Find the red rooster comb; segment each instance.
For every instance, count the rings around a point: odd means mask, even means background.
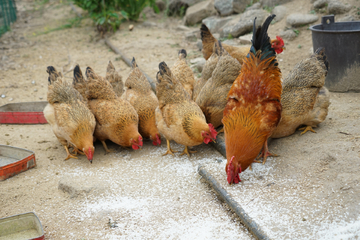
[[[272,46],[277,54],[280,54],[285,48],[283,39],[280,36],[276,36],[277,42],[276,39],[274,42],[273,40]]]

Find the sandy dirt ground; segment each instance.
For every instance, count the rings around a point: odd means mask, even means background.
[[[206,165],[226,188],[273,239],[341,239],[336,233],[347,227],[349,231],[343,231],[342,239],[356,239],[360,229],[358,222],[360,192],[358,171],[360,159],[360,118],[359,93],[331,93],[331,102],[328,118],[316,129],[318,133],[307,133],[301,137],[299,132],[287,138],[274,140],[269,149],[279,154],[279,158],[270,158],[264,166],[256,164],[253,172],[247,170],[242,174],[243,184],[227,187],[224,168],[225,159],[210,146],[204,145],[193,148],[199,152],[190,157],[161,157],[167,148],[164,143],[158,148],[146,141],[142,150],[136,151],[122,148],[110,143],[110,147],[116,149],[116,153],[105,155],[101,144],[97,143],[93,164],[89,164],[85,157],[64,161],[65,151],[52,132],[49,125],[0,125],[0,143],[33,150],[36,155],[37,167],[6,180],[0,183],[0,218],[25,212],[33,211],[40,217],[47,239],[254,239],[234,214],[201,179],[197,172],[198,164]],[[46,30],[66,24],[66,20],[76,16],[69,6],[55,2],[43,6],[37,5],[31,1],[17,1],[19,18],[11,30],[0,38],[0,95],[5,95],[0,101],[0,105],[13,102],[45,101],[47,92],[47,79],[46,66],[53,65],[63,72],[67,80],[72,81],[72,68],[78,63],[83,70],[89,65],[98,73],[104,75],[109,59],[125,80],[131,70],[100,38],[90,20],[84,20],[80,27],[42,34]],[[143,22],[136,23],[133,32],[128,31],[128,23],[123,24],[120,30],[108,38],[128,57],[135,57],[140,68],[155,80],[159,62],[164,61],[170,66],[175,62],[179,48],[186,48],[189,59],[202,56],[195,44],[184,40],[184,32],[176,30],[182,19],[159,16],[146,20],[157,24],[152,27]],[[287,50],[278,57],[282,72],[285,76],[299,60],[308,56],[311,51],[311,31],[304,27],[300,28],[299,36],[293,41],[286,41]],[[285,4],[289,12],[308,13],[311,9],[309,1],[301,0]],[[285,19],[269,27],[269,35],[275,35],[285,28]],[[174,143],[174,148],[179,151],[182,147]],[[194,25],[193,30],[200,28]]]

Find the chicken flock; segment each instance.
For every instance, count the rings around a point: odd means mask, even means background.
[[[285,137],[294,133],[298,127],[305,126],[301,135],[326,119],[330,102],[328,90],[324,87],[325,79],[329,66],[323,48],[318,48],[311,57],[301,60],[283,80],[276,56],[285,49],[283,40],[278,36],[272,41],[266,32],[275,15],[270,15],[260,27],[255,27],[256,19],[254,20],[252,45],[248,47],[235,47],[226,45],[214,38],[207,27],[203,23],[200,30],[203,44],[202,52],[206,62],[200,79],[195,79],[192,71],[186,61],[187,54],[185,49],[181,49],[178,54],[178,60],[170,67],[164,62],[160,62],[157,76],[156,94],[152,90],[150,84],[133,57],[131,73],[124,82],[110,61],[107,68],[105,77],[98,75],[91,67],[87,67],[84,76],[78,64],[74,69],[73,83],[66,82],[61,74],[52,66],[48,66],[48,104],[44,110],[44,114],[55,135],[66,150],[67,158],[77,158],[77,154],[85,155],[92,164],[95,147],[92,142],[99,140],[107,153],[112,152],[106,145],[106,139],[119,145],[137,150],[143,146],[143,139],[150,139],[155,146],[161,145],[161,136],[167,140],[167,150],[164,154],[175,154],[170,145],[170,140],[185,146],[181,155],[195,153],[188,148],[216,141],[217,129],[224,132],[227,162],[225,170],[229,185],[241,182],[239,175],[261,157],[265,163],[267,156],[277,156],[269,151],[267,143],[269,138]]]

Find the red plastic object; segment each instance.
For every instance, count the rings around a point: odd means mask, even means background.
[[[45,240],[43,229],[40,221],[36,214],[32,212],[27,212],[29,213],[24,213],[0,219],[0,239],[6,239],[27,240]]]
[[[48,102],[45,101],[38,102],[31,102],[11,103],[7,104],[0,107],[0,123],[11,124],[43,124],[47,123],[47,122],[44,116],[43,111]]]
[[[36,166],[35,153],[29,150],[5,145],[0,145],[0,180],[4,180],[10,177],[20,173]]]

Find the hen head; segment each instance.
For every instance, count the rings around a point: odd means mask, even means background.
[[[152,138],[153,142],[154,147],[155,146],[159,145],[160,147],[161,143],[161,139],[159,134],[157,134],[156,133],[155,138]]]
[[[280,54],[285,49],[286,49],[284,45],[284,41],[283,40],[280,36],[276,36],[276,39],[272,40],[271,41],[271,45],[273,49],[274,47],[274,49],[276,53],[276,54]]]
[[[139,150],[137,149],[142,148],[143,144],[143,140],[141,136],[139,136],[137,140],[131,139],[132,148],[135,150]]]
[[[239,175],[242,171],[241,170],[241,166],[240,164],[238,170],[236,166],[234,166],[233,161],[235,157],[236,156],[232,156],[229,162],[226,167],[227,179],[228,183],[230,184],[235,183],[233,184],[237,184],[242,181],[241,180],[239,176]]]
[[[207,144],[212,141],[214,141],[215,142],[217,134],[217,131],[216,131],[211,123],[208,124],[209,128],[209,132],[207,132],[203,131],[201,134],[204,139],[204,143]]]
[[[95,149],[94,147],[90,147],[87,149],[83,148],[82,150],[84,154],[85,154],[87,158],[90,162],[91,163],[92,163],[94,151]]]

